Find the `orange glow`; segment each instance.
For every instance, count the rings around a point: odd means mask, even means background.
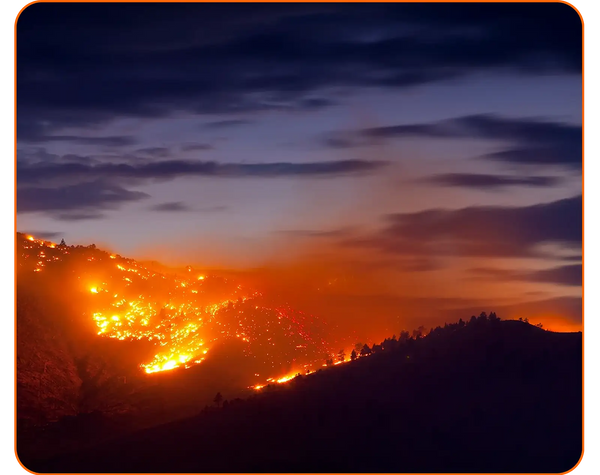
[[[280,378],[275,381],[280,384],[283,383],[287,382],[296,377],[296,375],[288,375],[290,376],[285,376]]]
[[[323,366],[326,358],[333,367],[348,362],[354,344],[358,341],[380,341],[394,332],[388,329],[366,337],[364,331],[375,319],[363,314],[354,337],[348,337],[341,333],[347,329],[323,330],[324,325],[309,312],[323,312],[329,319],[335,310],[349,316],[358,309],[338,303],[333,307],[324,306],[311,288],[322,286],[319,272],[297,272],[304,279],[290,281],[294,293],[287,293],[276,277],[262,278],[233,279],[226,273],[205,275],[162,268],[158,271],[132,260],[91,247],[77,246],[54,246],[29,236],[19,235],[20,251],[17,255],[20,271],[35,275],[35,286],[42,282],[59,282],[86,296],[78,301],[74,294],[72,306],[92,321],[92,333],[99,337],[132,342],[149,342],[151,353],[145,353],[133,362],[146,374],[189,368],[215,356],[222,344],[233,342],[246,359],[257,364],[250,367],[249,374],[262,374],[264,379],[249,387],[259,390],[267,384],[286,384],[299,374],[309,374]],[[537,314],[526,308],[522,313],[534,324],[541,321],[545,328],[556,331],[578,331],[577,325],[559,315],[560,308],[553,314],[545,308],[536,309]],[[385,308],[376,302],[367,309],[374,315],[380,315]],[[351,295],[359,293],[354,285],[371,285],[362,280],[348,288]],[[278,300],[268,300],[262,293],[266,287],[266,293],[276,294]],[[507,320],[515,316],[507,312],[501,316]],[[340,360],[339,348],[344,348],[344,361]],[[292,305],[302,306],[307,312],[296,310]],[[291,367],[301,370],[286,373]],[[65,278],[72,279],[68,285]]]
[[[133,260],[107,253],[95,248],[58,246],[49,247],[46,242],[27,239],[18,257],[34,273],[63,261],[73,270],[69,273],[76,281],[101,282],[87,287],[86,291],[99,297],[85,302],[82,312],[91,315],[97,336],[124,341],[147,341],[154,345],[154,355],[139,362],[139,368],[147,374],[186,368],[202,363],[209,353],[210,348],[222,341],[234,339],[244,345],[244,355],[254,358],[261,354],[260,364],[275,371],[281,364],[289,364],[299,358],[319,359],[324,352],[324,340],[314,339],[302,322],[309,317],[286,306],[267,306],[262,299],[262,293],[222,277],[208,279],[206,275],[157,272]],[[279,377],[277,382],[285,382],[294,376]],[[290,340],[289,347],[281,343]]]

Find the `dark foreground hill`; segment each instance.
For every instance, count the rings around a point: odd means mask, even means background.
[[[412,339],[351,363],[326,369],[273,388],[268,387],[252,398],[224,403],[222,408],[208,408],[197,416],[133,434],[88,450],[49,460],[21,460],[29,469],[40,472],[452,472],[565,472],[578,462],[582,449],[582,338],[580,333],[565,334],[548,332],[522,322],[511,321],[495,322],[484,321],[441,329],[423,338]]]

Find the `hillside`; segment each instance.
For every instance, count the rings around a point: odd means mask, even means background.
[[[17,427],[22,454],[51,455],[109,438],[115,435],[195,414],[211,401],[218,390],[243,397],[253,391],[250,387],[292,371],[306,371],[322,362],[331,351],[326,343],[327,327],[315,317],[292,308],[275,296],[265,295],[232,278],[191,268],[175,269],[143,263],[90,246],[60,244],[17,233],[16,246],[17,283],[16,309],[17,357]],[[57,430],[65,435],[57,439],[51,435]],[[89,432],[81,438],[80,428]]]
[[[564,472],[577,464],[582,448],[582,338],[580,333],[551,333],[523,322],[473,319],[468,324],[461,322],[436,329],[424,337],[387,340],[373,353],[348,364],[326,368],[306,376],[299,376],[284,385],[270,385],[249,398],[223,402],[223,408],[211,407],[190,418],[131,434],[89,449],[53,458],[21,457],[29,470],[71,472],[435,472]]]

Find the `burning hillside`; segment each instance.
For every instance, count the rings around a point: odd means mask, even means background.
[[[244,356],[249,360],[248,368],[258,382],[285,372],[306,372],[322,364],[324,358],[334,354],[326,342],[323,324],[312,316],[292,308],[285,303],[269,299],[260,292],[218,275],[206,275],[189,267],[183,272],[156,271],[133,260],[98,249],[94,246],[68,246],[38,239],[27,235],[17,234],[18,283],[37,289],[53,288],[70,299],[69,304],[89,325],[90,334],[94,332],[97,338],[107,338],[126,342],[143,341],[152,346],[153,356],[139,360],[139,369],[149,374],[197,365],[210,357],[211,348],[234,340],[242,344]]]

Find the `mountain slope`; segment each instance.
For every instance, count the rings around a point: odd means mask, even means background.
[[[90,246],[73,246],[58,244],[17,233],[16,243],[17,291],[17,422],[21,451],[39,456],[59,453],[119,434],[197,413],[219,390],[241,395],[252,391],[248,387],[290,371],[321,363],[325,355],[330,353],[324,338],[327,330],[319,319],[292,308],[284,302],[249,288],[234,278],[201,272],[194,268],[174,269],[148,265]],[[68,429],[70,433],[58,438],[54,434]]]
[[[198,416],[137,433],[88,450],[49,460],[23,460],[26,466],[34,471],[90,472],[442,472],[564,472],[576,464],[581,453],[582,379],[582,341],[580,333],[566,334],[548,332],[522,322],[486,320],[440,328],[423,338],[411,339],[357,361],[296,378],[285,385],[269,387],[250,399],[230,402],[221,409],[208,409]]]

